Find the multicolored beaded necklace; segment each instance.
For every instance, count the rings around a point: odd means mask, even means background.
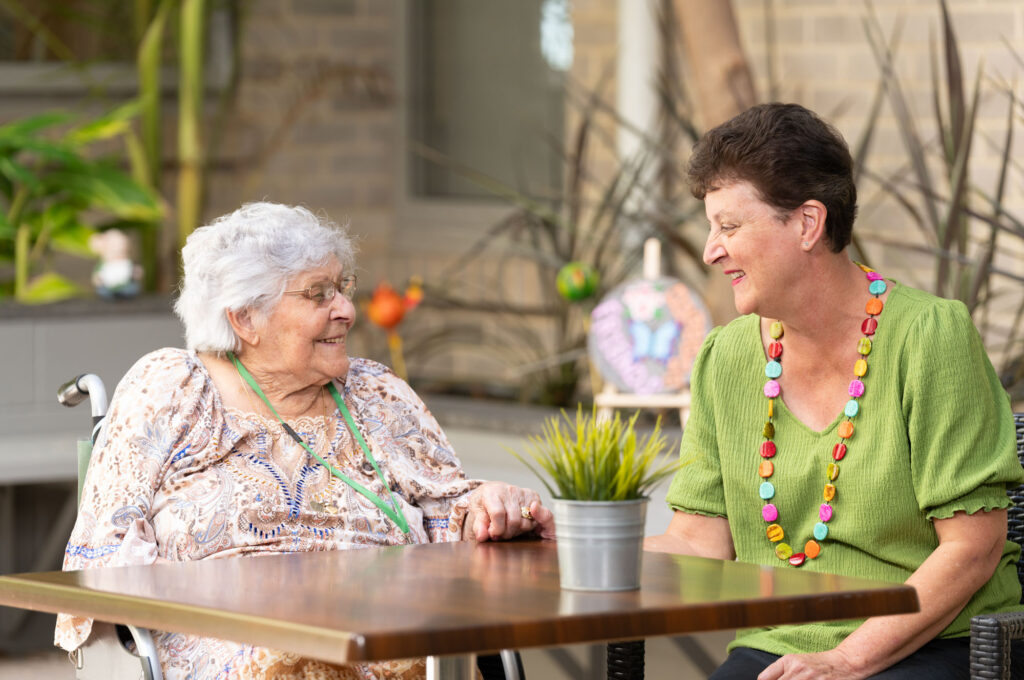
[[[773,457],[777,454],[773,416],[775,399],[779,397],[781,389],[777,380],[783,371],[781,366],[783,326],[779,321],[772,322],[768,331],[773,340],[768,346],[768,361],[765,369],[766,381],[763,391],[768,400],[768,417],[763,430],[764,440],[760,446],[759,453],[762,459],[758,467],[758,474],[761,479],[759,494],[763,501],[762,516],[768,526],[766,532],[768,540],[775,545],[775,553],[778,558],[798,568],[808,559],[816,559],[822,551],[821,542],[829,535],[829,523],[834,517],[833,502],[836,495],[835,482],[839,474],[839,463],[847,454],[847,441],[852,437],[854,430],[853,420],[859,413],[859,399],[866,389],[862,380],[867,371],[867,358],[872,348],[872,339],[878,325],[877,318],[884,306],[880,296],[886,292],[887,285],[883,277],[865,266],[858,264],[868,280],[868,289],[872,296],[864,308],[868,316],[860,325],[863,336],[858,342],[857,350],[861,357],[854,364],[854,377],[848,388],[850,398],[843,410],[845,418],[838,427],[839,441],[831,448],[831,459],[826,468],[826,480],[823,493],[824,503],[820,505],[812,539],[807,541],[802,552],[794,552],[791,546],[783,541],[785,534],[778,521],[779,515],[776,505],[770,501],[775,497],[775,486],[768,480],[774,473]]]

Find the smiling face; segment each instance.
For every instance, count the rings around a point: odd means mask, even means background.
[[[246,347],[243,360],[247,367],[251,364],[261,372],[279,375],[281,383],[287,383],[295,388],[324,384],[332,378],[346,376],[349,365],[346,340],[356,316],[354,303],[339,292],[330,302],[322,306],[300,295],[284,295],[268,317],[253,321],[260,342]],[[302,290],[314,284],[329,281],[339,281],[344,274],[341,266],[333,256],[326,265],[307,271],[288,280],[286,290]]]
[[[703,253],[704,262],[710,266],[715,266],[731,279],[736,309],[741,314],[756,313],[762,316],[772,316],[770,309],[773,298],[785,294],[785,281],[792,272],[794,253],[799,253],[800,235],[800,221],[798,217],[781,222],[778,209],[762,201],[755,187],[746,180],[723,184],[708,191],[704,199],[710,230]]]

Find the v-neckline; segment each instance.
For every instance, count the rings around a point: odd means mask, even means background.
[[[785,403],[784,396],[780,394],[776,399],[775,410],[775,418],[782,414],[794,423],[798,424],[805,432],[810,433],[817,437],[823,437],[829,434],[838,427],[845,415],[842,407],[830,423],[822,430],[816,430],[803,421],[793,413]],[[769,360],[766,349],[762,341],[761,326],[762,317],[753,313],[754,338],[756,345],[756,354],[760,359],[760,364],[762,368]],[[893,294],[900,287],[899,283],[891,279],[885,278],[889,288],[886,298],[885,306],[886,310],[893,299]],[[872,341],[884,332],[884,325],[880,323]],[[761,375],[765,376],[762,370]]]

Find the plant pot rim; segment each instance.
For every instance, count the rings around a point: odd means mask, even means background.
[[[652,499],[648,496],[644,496],[634,499],[603,501],[590,500],[566,499],[554,496],[553,501],[560,503],[573,504],[598,505],[612,505],[633,504],[646,503]]]

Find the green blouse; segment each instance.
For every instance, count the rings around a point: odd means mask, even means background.
[[[878,324],[848,455],[841,461],[832,519],[819,558],[805,562],[801,569],[901,582],[908,578],[939,544],[931,520],[1010,506],[1006,490],[1024,480],[1024,473],[1015,454],[1015,433],[1010,406],[964,305],[890,282],[890,292]],[[738,561],[791,568],[776,557],[761,515],[759,452],[767,410],[764,392],[766,358],[760,340],[758,316],[748,315],[710,333],[696,361],[690,384],[694,400],[681,445],[681,458],[691,461],[673,479],[666,499],[673,510],[728,518]],[[776,399],[774,498],[787,543],[798,553],[812,534],[817,515],[842,413],[822,433],[809,429]],[[863,621],[850,620],[741,630],[730,647],[750,647],[776,654],[819,652],[835,647]],[[1020,548],[1007,540],[997,571],[939,637],[967,636],[970,618],[978,613],[1020,610],[1021,591],[1015,567]]]

